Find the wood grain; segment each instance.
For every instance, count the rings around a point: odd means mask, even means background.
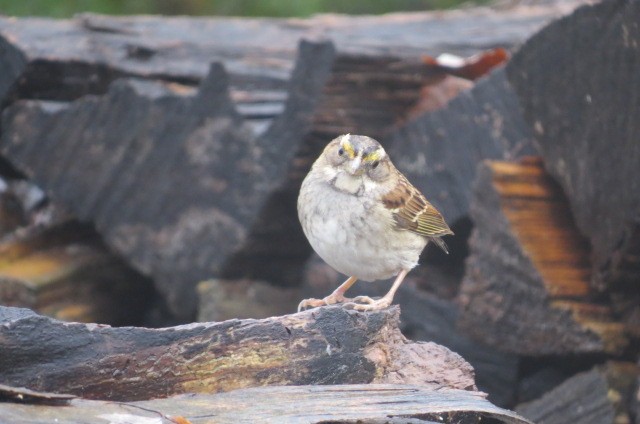
[[[574,225],[567,201],[559,187],[546,173],[539,160],[525,160],[519,163],[487,162],[480,167],[472,209],[472,217],[475,227],[470,240],[470,254],[460,296],[463,307],[461,324],[469,334],[503,350],[529,355],[596,352],[622,353],[629,342],[623,324],[616,319],[607,299],[599,299],[589,283],[590,274],[589,245]]]

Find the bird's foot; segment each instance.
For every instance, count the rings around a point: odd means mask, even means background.
[[[367,296],[359,296],[351,300],[353,302],[345,303],[345,307],[359,311],[372,311],[385,309],[389,307],[393,300],[385,297],[375,300]],[[364,302],[362,303],[355,303],[357,302]]]
[[[372,304],[376,302],[376,300],[368,296],[358,296],[350,300],[354,303],[357,303]]]
[[[341,294],[332,293],[332,294],[322,299],[314,299],[316,298],[305,299],[300,302],[298,306],[298,312],[299,312],[305,309],[313,308],[323,306],[331,305],[339,303],[351,302],[354,300],[345,297]]]

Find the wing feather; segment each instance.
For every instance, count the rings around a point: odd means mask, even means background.
[[[397,228],[410,231],[427,237],[432,240],[441,248],[448,253],[445,243],[439,238],[445,235],[452,235],[453,233],[442,216],[433,205],[428,202],[422,193],[412,185],[402,174],[397,185],[382,198],[383,204],[392,212]]]

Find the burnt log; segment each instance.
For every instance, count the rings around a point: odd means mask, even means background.
[[[157,329],[129,327],[113,328],[105,325],[65,323],[37,315],[25,309],[0,307],[0,373],[5,384],[36,390],[78,395],[88,399],[135,400],[163,397],[184,393],[210,393],[257,386],[278,385],[393,383],[418,384],[436,389],[445,387],[467,390],[475,390],[472,367],[458,355],[434,343],[408,342],[398,330],[399,309],[393,308],[373,313],[360,313],[337,307],[328,307],[285,316],[259,320],[231,320],[218,323],[200,323]]]
[[[330,423],[396,424],[419,423],[471,423],[488,420],[492,422],[508,424],[532,424],[513,412],[496,407],[475,392],[446,389],[435,391],[421,386],[372,384],[368,385],[265,387],[239,390],[213,395],[193,395],[137,402],[109,402],[78,399],[67,400],[64,408],[57,406],[45,406],[36,402],[37,406],[21,403],[0,403],[0,415],[11,422],[19,421],[24,424],[44,424],[54,420],[61,424],[107,420],[111,422],[163,422],[205,424],[227,424],[265,422],[299,424]],[[50,398],[55,395],[35,393],[40,398]],[[31,391],[27,391],[31,397],[35,394]]]
[[[549,424],[575,422],[590,424],[611,424],[625,422],[632,422],[630,411],[635,379],[638,375],[638,368],[634,363],[610,362],[603,366],[599,366],[589,371],[578,374],[568,379],[538,399],[518,406],[516,410],[524,416],[533,421],[540,424]]]
[[[469,243],[470,251],[460,295],[462,309],[459,324],[469,335],[501,350],[531,356],[555,354],[594,353],[622,353],[629,342],[623,324],[616,320],[607,298],[598,298],[589,284],[589,246],[574,225],[566,199],[538,160],[528,160],[520,163],[488,162],[479,167],[471,211],[474,227]]]
[[[600,290],[615,285],[633,286],[631,290],[637,293],[640,276],[640,191],[640,146],[636,140],[640,129],[640,72],[640,31],[637,18],[640,13],[640,4],[632,1],[611,0],[580,8],[570,15],[551,24],[530,39],[517,53],[507,67],[507,74],[517,94],[526,119],[535,131],[535,140],[548,172],[558,181],[567,197],[578,228],[587,238],[591,246],[592,284]]]

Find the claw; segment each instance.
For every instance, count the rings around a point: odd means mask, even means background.
[[[376,302],[377,301],[368,296],[358,296],[354,298],[353,297],[352,302],[356,303],[359,303],[372,304]]]
[[[300,302],[297,309],[297,312],[301,312],[303,310],[308,308],[312,308],[326,305],[327,303],[323,300],[325,299],[317,299],[312,298],[308,299],[305,299]]]
[[[316,298],[305,299],[300,302],[298,306],[298,312],[301,312],[303,309],[312,308],[329,305],[340,303],[351,302],[352,299],[344,297],[345,296],[333,293],[332,294],[322,299],[314,299]]]
[[[392,302],[390,299],[384,297],[378,300],[374,300],[370,303],[365,304],[359,303],[353,303],[345,304],[345,308],[347,306],[352,309],[359,311],[372,311],[385,309],[389,307]]]

